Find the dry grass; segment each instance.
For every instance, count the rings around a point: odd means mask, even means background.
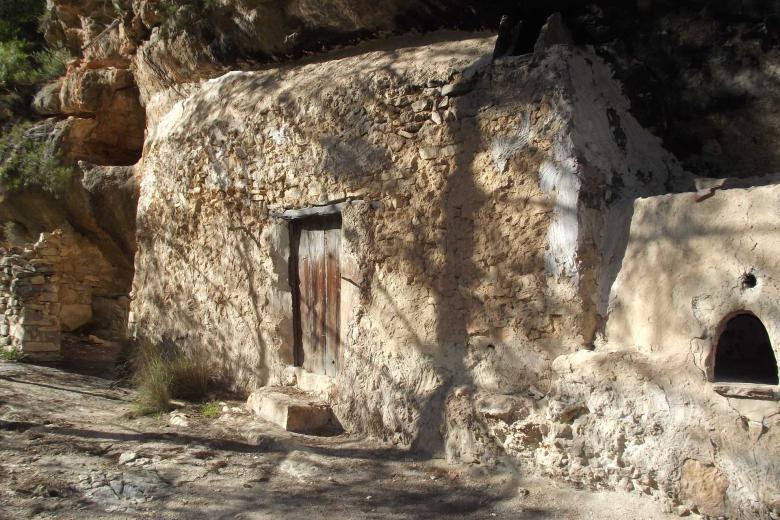
[[[139,393],[134,405],[136,414],[146,415],[169,411],[171,407],[171,398],[178,398],[190,400],[200,400],[206,397],[211,376],[207,358],[203,355],[185,353],[178,349],[147,343],[137,346],[133,359],[134,374],[132,378]]]
[[[191,354],[187,355],[182,355],[174,359],[169,362],[169,368],[171,375],[170,390],[172,397],[191,400],[196,400],[201,399],[206,396],[211,376],[210,370],[207,358],[204,355]]]

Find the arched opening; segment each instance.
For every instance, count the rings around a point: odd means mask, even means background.
[[[778,384],[778,372],[777,363],[767,331],[760,319],[749,313],[743,313],[735,315],[727,321],[718,339],[714,371],[714,382],[737,382],[741,383]]]

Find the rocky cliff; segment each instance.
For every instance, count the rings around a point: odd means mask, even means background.
[[[379,4],[353,0],[260,2],[248,0],[124,0],[112,2],[48,0],[45,36],[50,43],[65,45],[74,57],[63,78],[39,90],[32,107],[40,116],[52,118],[49,129],[66,159],[100,165],[132,165],[141,158],[145,132],[198,81],[237,69],[258,69],[276,63],[313,56],[335,48],[346,48],[360,40],[378,40],[390,34],[446,28],[497,30],[500,17],[505,13],[513,27],[510,55],[532,51],[540,29],[551,12],[559,11],[577,46],[590,46],[612,66],[640,123],[660,137],[689,171],[702,176],[751,176],[780,171],[780,158],[773,143],[780,137],[777,82],[780,11],[776,2],[764,1],[674,3],[661,1],[615,2],[491,2],[423,0],[393,0]]]

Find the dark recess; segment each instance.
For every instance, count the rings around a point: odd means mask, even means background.
[[[760,319],[751,314],[739,314],[729,320],[719,338],[717,346],[714,378],[715,382],[728,382],[770,384],[774,385],[778,384],[778,369],[776,360],[767,331]]]

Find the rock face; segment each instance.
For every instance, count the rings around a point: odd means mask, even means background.
[[[767,2],[711,2],[700,0],[679,4],[648,1],[631,3],[529,2],[504,1],[477,3],[460,0],[389,0],[381,3],[358,0],[329,0],[325,2],[232,0],[204,4],[193,1],[124,0],[110,3],[51,0],[52,22],[47,33],[48,40],[64,42],[79,59],[68,74],[67,83],[79,83],[84,75],[112,76],[113,72],[132,70],[147,117],[155,120],[169,109],[170,100],[189,93],[187,83],[218,76],[227,71],[303,56],[379,34],[415,30],[496,28],[503,13],[521,24],[514,42],[517,54],[532,52],[537,39],[540,48],[550,43],[589,45],[613,67],[630,101],[632,113],[684,162],[685,168],[700,175],[745,177],[780,170],[780,160],[773,145],[780,134],[780,112],[775,73],[780,59],[777,18]],[[113,162],[91,160],[103,164],[129,164],[139,157],[143,126],[129,125],[124,134],[112,126],[110,116],[96,121],[80,120],[74,132],[87,152],[107,160],[104,146],[119,146]],[[38,105],[43,113],[59,113],[52,86]],[[130,111],[129,95],[135,94],[128,88],[115,101]],[[112,78],[102,78],[104,92],[112,92]],[[142,121],[143,112],[132,106],[133,120]],[[119,136],[133,134],[126,142]]]

